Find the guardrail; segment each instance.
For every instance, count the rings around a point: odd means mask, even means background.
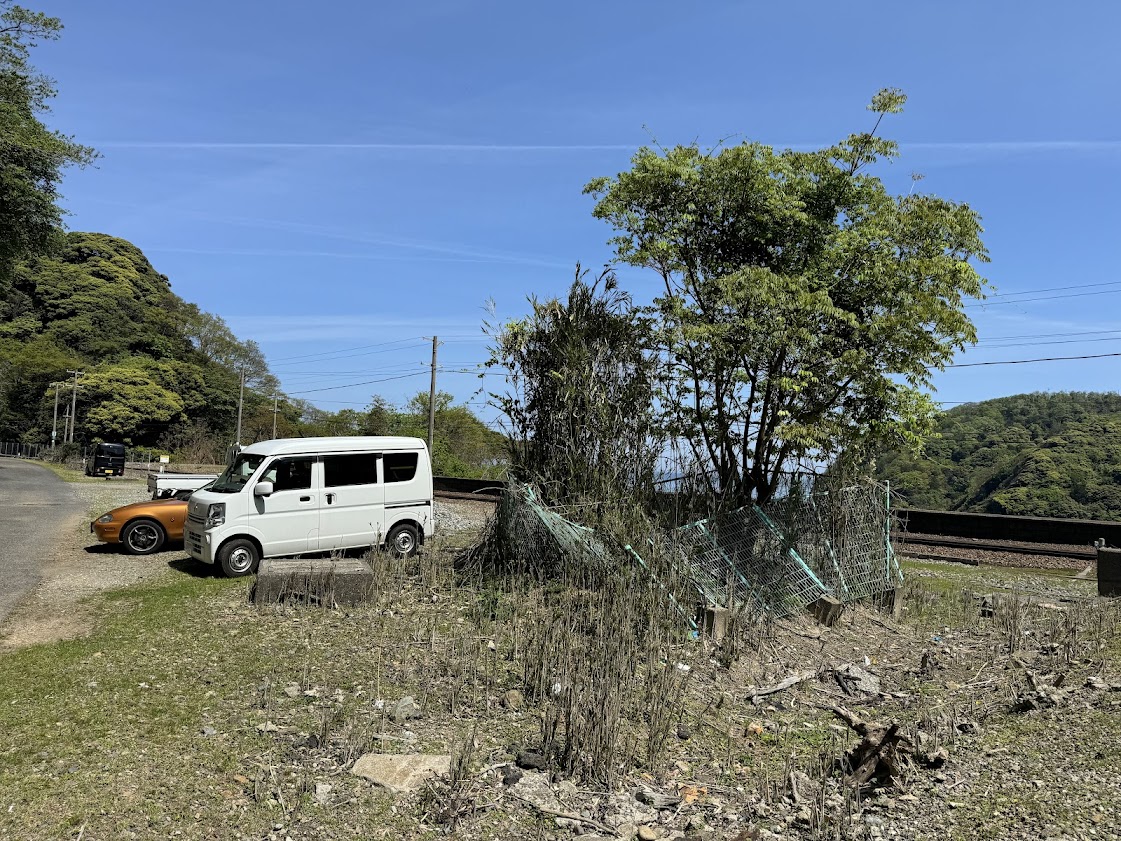
[[[482,479],[433,476],[434,491],[438,493],[443,492],[462,494],[469,494],[487,497],[497,497],[501,495],[506,486],[506,481],[499,479]]]
[[[938,511],[912,508],[895,510],[902,531],[915,533],[987,540],[1007,540],[1029,542],[1065,544],[1075,546],[1089,546],[1102,539],[1108,546],[1121,546],[1121,522],[1075,519],[1030,517],[1010,515]]]

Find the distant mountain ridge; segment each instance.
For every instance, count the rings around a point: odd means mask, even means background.
[[[1062,392],[1024,394],[963,405],[943,413],[937,424],[937,436],[929,440],[921,457],[895,452],[880,457],[876,475],[892,482],[908,505],[916,507],[1033,516],[1103,519],[1121,519],[1121,393]]]

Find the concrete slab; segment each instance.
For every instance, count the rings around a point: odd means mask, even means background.
[[[364,778],[378,786],[395,793],[407,793],[415,791],[430,777],[450,773],[451,761],[450,755],[400,754],[364,754],[352,766],[351,773]]]
[[[255,604],[262,605],[285,603],[307,604],[328,607],[359,604],[366,601],[373,587],[374,575],[368,564],[361,559],[345,558],[304,559],[300,558],[265,559],[261,562],[251,598]]]

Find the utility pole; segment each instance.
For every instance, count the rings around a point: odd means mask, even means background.
[[[427,446],[431,457],[434,441],[435,411],[437,362],[437,353],[438,341],[436,336],[433,335],[432,344],[431,379],[430,390]]]
[[[71,408],[70,415],[70,430],[69,441],[73,443],[76,425],[75,421],[76,417],[76,401],[78,376],[84,375],[84,372],[67,369],[67,373],[74,374]]]
[[[276,440],[277,426],[278,398],[278,394],[274,393],[273,425],[272,432],[272,439]]]
[[[245,381],[245,374],[243,370],[240,375],[240,388],[238,414],[236,439],[235,444],[240,446],[240,439],[242,428],[242,421]]]
[[[57,382],[52,383],[55,390],[54,413],[52,429],[51,444],[52,450],[56,444],[59,401],[61,383]]]

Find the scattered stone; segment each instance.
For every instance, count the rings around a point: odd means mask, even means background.
[[[554,812],[564,812],[562,805],[550,785],[548,775],[538,772],[524,773],[523,778],[512,788],[515,794],[528,802],[541,809]]]
[[[676,727],[676,734],[679,739],[683,741],[686,741],[690,739],[692,734],[690,729],[686,724],[682,723]]]
[[[636,824],[632,823],[623,823],[616,826],[616,831],[620,837],[626,841],[635,838],[638,832],[638,828]]]
[[[502,707],[515,712],[520,711],[524,708],[525,702],[523,693],[516,689],[511,689],[504,693],[501,700]]]
[[[653,807],[660,810],[672,808],[681,803],[682,798],[674,795],[669,795],[657,792],[647,789],[642,789],[636,795],[636,799]]]
[[[327,805],[330,800],[330,793],[333,789],[332,784],[322,783],[316,783],[315,787],[314,798],[319,805]]]
[[[289,698],[295,698],[299,696],[302,690],[299,685],[294,683],[286,686],[283,691]]]
[[[520,768],[530,770],[544,770],[548,765],[547,758],[542,754],[534,751],[526,750],[519,752],[516,758],[516,765]]]
[[[881,690],[881,683],[879,677],[854,664],[847,664],[839,668],[835,672],[844,689],[850,693],[857,692],[868,694],[879,694]]]
[[[425,780],[437,775],[450,773],[451,759],[450,755],[406,754],[365,754],[357,760],[351,770],[352,774],[365,778],[376,785],[395,793],[407,793],[417,790]]]
[[[267,721],[257,725],[257,730],[263,732],[277,732],[281,728],[271,721]]]
[[[655,841],[659,838],[659,834],[657,828],[647,825],[643,825],[638,828],[637,833],[637,837],[642,841]]]
[[[209,737],[213,736],[217,734],[217,730],[213,727],[209,726],[204,726],[201,728],[201,732],[204,737]]]
[[[389,714],[390,719],[396,723],[401,723],[410,720],[420,718],[422,714],[419,706],[412,696],[406,696],[395,704]]]
[[[506,786],[516,785],[524,776],[522,771],[514,765],[506,765],[503,769],[502,783]]]

